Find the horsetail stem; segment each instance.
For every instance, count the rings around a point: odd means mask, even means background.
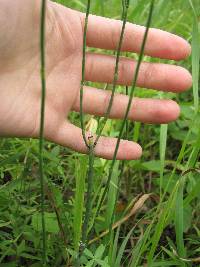
[[[126,111],[122,124],[115,149],[113,158],[109,172],[108,178],[106,184],[98,209],[97,215],[98,215],[102,204],[104,200],[111,180],[114,167],[116,161],[117,153],[119,148],[121,137],[122,139],[123,132],[128,116],[132,102],[133,98],[134,91],[135,89],[138,76],[144,53],[145,46],[149,30],[152,18],[153,11],[154,7],[154,4],[155,0],[151,0],[150,8],[148,17],[146,25],[146,29],[144,35],[138,61],[131,88],[130,93],[129,101],[127,107]]]
[[[87,177],[87,181],[88,185],[87,187],[86,204],[86,209],[84,221],[82,231],[82,244],[80,247],[80,255],[78,255],[78,259],[77,260],[76,265],[79,265],[79,260],[84,250],[84,249],[87,245],[87,238],[89,221],[91,213],[92,205],[91,207],[92,200],[91,202],[92,194],[93,183],[94,161],[94,145],[92,133],[91,132],[91,136],[86,137],[84,124],[83,109],[83,88],[85,84],[85,71],[86,49],[86,41],[88,24],[88,20],[90,12],[91,1],[89,0],[88,0],[86,13],[84,30],[83,43],[83,49],[82,70],[82,76],[80,94],[80,115],[82,134],[86,146],[87,146],[89,154],[89,165]]]
[[[80,118],[82,133],[83,139],[87,148],[89,149],[89,145],[86,137],[84,123],[83,106],[83,88],[85,84],[85,71],[86,53],[86,41],[87,35],[88,23],[89,13],[90,15],[91,0],[88,0],[87,3],[87,7],[85,21],[84,29],[83,40],[83,45],[82,68],[82,76],[80,92]]]
[[[124,37],[126,24],[127,22],[127,18],[129,6],[129,0],[126,0],[124,5],[124,1],[122,1],[123,12],[122,17],[123,22],[122,24],[122,28],[119,41],[117,50],[116,55],[116,62],[115,66],[113,83],[110,100],[108,106],[108,107],[104,116],[103,122],[101,127],[97,129],[97,136],[95,141],[94,144],[96,146],[104,128],[107,121],[109,117],[111,110],[113,102],[117,84],[118,77],[119,63],[122,46]]]
[[[108,240],[109,240],[111,235],[113,223],[114,223],[115,216],[115,212],[117,205],[117,201],[119,196],[119,192],[120,182],[121,182],[124,171],[125,165],[125,160],[123,160],[121,166],[120,174],[119,177],[117,186],[117,190],[116,195],[114,207],[112,214],[111,219],[109,226],[109,233]],[[124,137],[124,139],[128,140],[129,126],[129,122],[130,121],[126,120],[126,127]],[[126,0],[122,0],[122,9],[123,7],[122,18],[124,15],[126,4]],[[126,91],[126,96],[130,95],[129,94],[129,87],[127,86],[125,87]]]
[[[42,0],[41,5],[40,29],[40,61],[41,67],[40,65],[41,71],[41,96],[40,123],[39,144],[39,169],[40,179],[41,201],[41,209],[42,231],[42,256],[43,266],[46,266],[46,236],[45,217],[45,213],[44,215],[45,210],[44,203],[45,199],[44,186],[44,171],[43,160],[44,138],[44,132],[45,110],[46,88],[46,80],[45,59],[45,29],[46,7],[46,0]]]

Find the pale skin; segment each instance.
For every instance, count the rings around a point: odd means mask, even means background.
[[[40,122],[40,111],[41,93],[40,70],[39,32],[40,18],[40,0],[0,0],[0,103],[0,136],[23,137],[30,137],[37,138],[39,134]],[[71,111],[79,111],[79,97],[81,77],[83,29],[85,15],[52,2],[48,1],[47,6],[46,33],[46,66],[47,88],[45,119],[45,138],[51,141],[82,153],[88,153],[82,137],[81,130],[68,120],[68,116]],[[137,85],[141,87],[151,88],[164,91],[181,92],[191,87],[192,81],[190,73],[182,67],[164,64],[152,64],[144,62],[141,67]],[[148,123],[168,123],[177,119],[180,113],[180,109],[177,103],[171,100],[145,99],[134,98],[129,115],[130,120]],[[154,57],[177,60],[185,59],[191,52],[190,45],[182,38],[160,30],[151,29],[148,38],[144,54]],[[121,29],[121,22],[91,15],[89,21],[87,39],[87,46],[112,50],[116,49]],[[103,83],[112,83],[115,63],[115,57],[97,53],[86,53],[86,71],[85,80]],[[110,92],[99,89],[84,87],[84,95],[83,108],[85,113],[101,116],[105,114],[110,97]],[[128,23],[126,29],[122,50],[139,53],[145,28]],[[136,62],[124,57],[120,60],[118,84],[130,85],[133,78]],[[141,156],[142,150],[138,144],[122,139],[117,156],[118,159],[136,159]],[[96,155],[103,158],[111,159],[115,148],[116,139],[107,137],[101,137],[95,149]],[[112,118],[122,119],[129,99],[124,95],[116,95],[114,101],[110,116]]]

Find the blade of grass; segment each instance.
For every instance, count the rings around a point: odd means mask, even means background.
[[[156,226],[155,233],[152,241],[152,238],[150,238],[150,233],[152,228],[159,213],[162,212],[163,206],[163,202],[167,192],[171,180],[173,179],[177,169],[178,165],[180,164],[184,157],[188,140],[192,132],[193,128],[198,118],[198,116],[195,116],[194,120],[190,124],[188,132],[185,138],[178,156],[175,167],[174,168],[171,175],[168,180],[168,182],[161,199],[159,205],[157,206],[155,214],[153,219],[151,223],[145,232],[143,237],[136,247],[132,259],[131,267],[136,267],[142,255],[148,247],[150,242],[154,242],[152,244],[154,243],[154,245],[151,249],[151,251],[152,255],[150,255],[151,261],[157,245],[161,234],[164,228],[161,224],[161,220],[159,220]],[[168,201],[167,207],[170,206],[171,198],[175,193],[176,191],[176,185]],[[200,192],[198,191],[197,195]]]
[[[44,129],[45,113],[45,109],[46,87],[46,83],[45,62],[45,30],[46,8],[46,0],[42,0],[41,5],[41,11],[40,32],[40,49],[41,71],[41,105],[40,124],[39,145],[39,171],[40,175],[41,205],[41,209],[42,231],[42,239],[43,243],[42,252],[42,256],[43,266],[46,266],[46,237],[45,218],[45,213],[44,215],[45,210],[44,203],[45,199],[44,188],[44,171],[43,160],[44,138]]]
[[[184,244],[184,240],[183,236],[184,232],[184,224],[183,226],[184,217],[183,210],[184,212],[183,198],[183,194],[185,182],[185,178],[184,178],[180,180],[180,185],[177,191],[175,209],[175,227],[176,237],[176,241],[178,252],[179,257],[185,258],[186,257],[186,253]],[[185,266],[184,262],[183,265],[184,266]]]
[[[178,167],[181,163],[184,157],[186,149],[188,142],[189,139],[192,133],[194,125],[197,123],[198,119],[198,115],[197,114],[191,122],[188,128],[190,128],[189,129],[182,144],[182,146],[177,159],[176,162],[176,163],[169,178],[168,177],[168,182],[163,193],[162,198],[160,201],[160,203],[162,203],[166,195],[169,188],[170,183],[174,178],[174,176]],[[158,205],[158,209],[160,208]]]
[[[162,195],[163,182],[163,178],[165,163],[165,155],[166,151],[167,139],[168,125],[166,124],[162,124],[160,128],[160,166],[161,164],[160,172],[160,198]]]
[[[120,231],[120,225],[117,229],[114,240],[113,245],[112,255],[111,262],[111,266],[116,266],[114,265],[117,255],[118,246]]]
[[[80,254],[79,252],[75,261],[75,266],[80,266],[80,260],[82,256],[84,251],[88,244],[88,236],[89,230],[88,228],[91,214],[92,206],[92,198],[93,182],[94,162],[94,146],[91,140],[90,139],[89,146],[89,166],[87,176],[87,185],[86,204],[86,209],[85,216],[82,229],[82,238],[80,244],[80,248],[79,246]]]
[[[152,227],[154,221],[153,219],[152,223],[147,229],[138,241],[132,252],[131,260],[129,264],[129,267],[138,267],[139,262],[140,258],[141,260],[142,254],[145,250],[145,246],[148,239],[149,238]]]
[[[133,199],[131,203],[133,205],[131,209],[132,210],[129,210],[127,214],[124,211],[122,217],[112,225],[112,230],[113,230],[120,226],[126,222],[132,217],[137,214],[147,200],[148,199],[150,198],[151,194],[143,194],[145,195],[141,195]],[[93,243],[103,237],[109,234],[109,229],[107,229],[98,236],[90,241],[89,244]]]
[[[154,253],[155,255],[156,248],[160,239],[162,233],[165,227],[166,222],[169,216],[171,216],[171,212],[174,208],[176,200],[176,194],[178,189],[180,185],[178,181],[169,199],[165,204],[165,206],[161,212],[160,215],[159,219],[158,217],[158,222],[156,226],[154,231],[154,235],[151,238],[151,246],[150,251],[147,258],[148,265],[151,265],[153,261]]]
[[[81,240],[81,235],[82,221],[84,205],[85,184],[85,180],[87,168],[87,163],[86,158],[84,155],[82,158],[82,156],[77,159],[76,166],[77,166],[75,171],[76,181],[75,199],[74,206],[73,232],[74,234],[74,248],[76,252],[78,252],[79,244]]]
[[[200,151],[200,131],[199,129],[198,137],[191,154],[186,167],[186,171],[188,169],[195,168],[196,163],[199,157]],[[199,195],[200,183],[199,181],[198,181],[195,186],[185,199],[184,202],[185,205],[189,204],[193,199]]]
[[[121,263],[125,249],[128,242],[129,241],[132,234],[135,228],[135,227],[134,225],[130,231],[129,231],[127,235],[124,239],[118,251],[117,257],[113,266],[118,267],[122,266]]]
[[[191,6],[193,11],[194,17],[193,25],[192,40],[192,69],[193,85],[193,89],[194,105],[195,111],[197,114],[199,107],[199,82],[200,60],[200,49],[199,47],[200,43],[200,39],[199,34],[200,34],[198,22],[198,19],[195,8],[193,4],[192,0],[189,0]]]
[[[83,225],[82,236],[82,242],[81,246],[83,250],[87,245],[88,243],[88,238],[87,240],[88,234],[88,227],[91,213],[92,205],[92,195],[93,183],[94,161],[94,149],[92,144],[89,149],[89,166],[87,178],[87,186],[86,205],[86,211]]]
[[[115,209],[115,203],[117,202],[118,190],[119,171],[119,163],[118,161],[116,165],[115,165],[112,177],[111,182],[109,186],[108,196],[106,212],[105,218],[106,222],[106,227],[107,229],[112,221],[112,214],[114,213]]]
[[[132,252],[132,258],[130,264],[131,267],[137,267],[139,264],[143,254],[144,253],[149,250],[150,246],[150,250],[147,256],[147,260],[148,266],[151,266],[153,262],[154,253],[155,253],[157,245],[160,239],[162,233],[164,229],[169,216],[171,216],[171,210],[173,210],[175,203],[176,192],[177,192],[179,186],[179,182],[177,182],[170,196],[170,197],[166,203],[164,203],[164,206],[160,204],[160,209],[155,211],[155,213],[152,219],[151,223],[147,228],[143,235]],[[151,237],[151,232],[156,221],[157,220],[158,221],[155,227],[154,233]]]

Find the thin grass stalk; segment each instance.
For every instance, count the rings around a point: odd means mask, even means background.
[[[44,132],[45,110],[46,88],[46,81],[45,60],[45,30],[46,8],[46,0],[42,0],[41,4],[41,8],[40,29],[40,48],[41,80],[41,107],[40,112],[41,110],[40,119],[40,123],[39,144],[39,172],[40,176],[41,204],[41,209],[42,231],[42,256],[43,266],[46,266],[46,236],[45,217],[45,213],[44,215],[45,210],[44,203],[45,199],[44,186],[44,168],[43,161],[44,155],[43,157],[44,141]]]
[[[86,137],[84,123],[83,106],[83,88],[85,85],[85,71],[86,53],[86,43],[87,35],[88,23],[89,13],[90,15],[91,0],[88,0],[87,3],[87,7],[85,21],[84,29],[83,42],[83,50],[82,55],[83,53],[82,64],[82,76],[80,92],[80,118],[82,133],[83,139],[87,148],[89,149],[89,145]]]
[[[104,118],[102,122],[102,126],[97,128],[97,136],[95,141],[94,144],[96,146],[104,128],[109,117],[111,110],[113,102],[117,84],[118,77],[119,63],[122,46],[124,37],[126,24],[127,22],[127,18],[129,6],[129,0],[122,0],[123,13],[122,18],[123,22],[122,23],[122,28],[120,36],[119,42],[116,53],[116,61],[115,66],[113,83],[110,100],[108,106],[108,107],[105,113]],[[109,85],[105,86],[108,87],[108,86]]]
[[[109,185],[112,175],[114,166],[116,161],[117,154],[119,147],[120,143],[126,123],[131,106],[133,98],[134,91],[136,86],[136,83],[138,78],[139,72],[143,57],[144,53],[145,46],[149,30],[152,18],[153,11],[154,7],[154,4],[155,0],[151,0],[150,8],[148,17],[146,25],[146,28],[144,36],[142,43],[141,50],[139,56],[138,62],[136,68],[130,94],[129,100],[126,111],[121,127],[114,153],[113,158],[109,172],[109,175],[107,181],[102,198],[100,202],[100,206],[98,208],[98,213],[99,213],[101,206],[105,198]]]

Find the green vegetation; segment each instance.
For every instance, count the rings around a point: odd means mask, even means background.
[[[63,147],[47,142],[43,143],[43,124],[45,92],[45,65],[43,35],[44,25],[41,24],[41,72],[43,88],[43,94],[41,114],[40,157],[38,157],[38,141],[21,139],[0,139],[0,267],[24,266],[37,267],[45,265],[54,267],[59,266],[107,266],[113,267],[128,266],[132,267],[147,266],[200,266],[200,163],[199,156],[200,148],[199,69],[200,47],[200,29],[199,25],[200,9],[199,0],[156,0],[151,25],[181,35],[192,43],[192,56],[185,61],[177,63],[192,71],[193,77],[193,90],[177,95],[173,93],[165,93],[135,87],[135,77],[131,88],[116,87],[116,80],[113,81],[113,91],[124,92],[132,98],[133,94],[138,97],[171,98],[180,103],[182,112],[179,120],[168,125],[146,125],[136,122],[127,122],[128,109],[123,122],[107,120],[104,129],[98,128],[97,133],[103,131],[104,135],[124,137],[139,142],[145,151],[141,160],[124,162],[116,161],[115,156],[112,162],[93,157],[95,142],[88,143],[89,155],[81,155]],[[126,20],[139,24],[145,25],[150,23],[151,0],[122,1],[128,5],[122,7],[120,0],[97,0],[91,2],[90,13],[119,19],[122,17],[125,25]],[[58,2],[69,7],[87,12],[87,0],[59,0]],[[81,123],[78,114],[74,113],[70,116],[76,124],[82,126],[84,135],[84,122],[90,121],[91,116],[81,114]],[[160,60],[144,57],[141,51],[137,61],[161,62]],[[83,65],[82,84],[84,86],[84,63]],[[115,57],[119,57],[120,43]],[[104,124],[106,120],[102,119],[100,123]]]

